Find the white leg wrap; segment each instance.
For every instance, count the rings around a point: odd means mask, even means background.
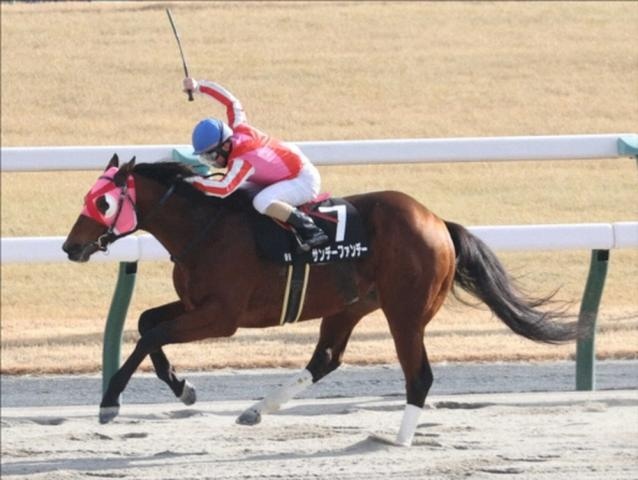
[[[272,413],[278,411],[281,407],[284,404],[304,390],[312,384],[312,375],[306,368],[296,375],[287,383],[278,389],[270,393],[263,399],[251,407],[261,413]]]
[[[416,406],[409,404],[407,404],[405,408],[400,428],[397,436],[396,443],[403,446],[411,446],[413,438],[422,409]]]

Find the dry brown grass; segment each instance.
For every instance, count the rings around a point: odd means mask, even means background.
[[[242,99],[252,123],[286,140],[440,137],[590,133],[637,131],[638,4],[629,2],[372,3],[141,3],[2,4],[2,146],[187,143],[192,125],[202,116],[223,114],[211,101],[188,102],[180,91],[181,65],[164,10],[169,5],[177,21],[193,76],[218,80]],[[444,165],[321,167],[325,188],[337,195],[392,188],[412,194],[442,216],[467,225],[545,223],[635,220],[638,210],[636,163],[629,159],[595,161]],[[116,264],[2,266],[2,372],[96,371],[100,364],[101,332],[114,284]],[[2,174],[2,236],[65,235],[80,210],[81,199],[97,172]],[[428,351],[434,361],[472,359],[569,358],[574,347],[544,347],[515,337],[488,315],[451,303],[429,327]],[[310,355],[317,333],[317,321],[305,325],[240,333],[232,339],[167,348],[179,368],[303,365]],[[638,307],[636,303],[638,252],[614,250],[602,305],[598,351],[602,357],[636,356]],[[538,254],[514,253],[500,256],[528,290],[544,294],[562,285],[560,298],[578,303],[586,277],[589,251]],[[127,327],[126,354],[132,346],[137,315],[145,309],[174,299],[168,263],[142,263]],[[350,363],[394,362],[393,346],[382,318],[373,314],[356,330],[345,359]]]

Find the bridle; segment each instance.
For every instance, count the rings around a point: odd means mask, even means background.
[[[93,219],[107,226],[107,231],[98,237],[95,241],[90,244],[96,247],[99,251],[106,252],[109,245],[119,239],[129,235],[139,230],[140,218],[139,211],[135,198],[135,185],[133,176],[129,175],[123,185],[119,186],[115,181],[114,177],[106,175],[101,175],[98,180],[106,180],[110,182],[94,192],[89,192],[85,198],[85,206],[88,211],[88,216]],[[102,215],[97,208],[93,200],[116,188],[120,188],[120,192],[117,204],[117,209],[112,221],[105,222]],[[131,229],[123,232],[117,232],[117,225],[127,200],[130,204],[135,214],[135,224]],[[173,183],[164,194],[157,204],[144,220],[147,221],[155,215],[173,193],[176,187],[176,183]]]
[[[124,185],[120,186],[115,182],[114,176],[104,175],[100,176],[97,180],[105,180],[109,182],[95,191],[91,191],[85,198],[85,205],[89,217],[107,227],[107,231],[101,235],[89,245],[95,246],[98,251],[106,252],[110,244],[137,231],[142,221],[137,221],[140,217],[135,197],[135,184],[133,175],[129,174]],[[102,215],[94,204],[94,199],[99,197],[116,188],[120,189],[119,197],[117,203],[117,208],[112,221],[105,222]],[[186,254],[201,242],[220,217],[222,210],[220,209],[206,224],[186,245],[178,255],[171,255],[172,262],[180,262]],[[127,200],[135,212],[135,224],[129,231],[118,232],[116,227]],[[177,178],[167,190],[143,221],[147,222],[157,214],[174,192],[181,178]],[[220,173],[214,173],[210,176],[224,175]]]
[[[97,180],[106,180],[110,183],[108,183],[96,191],[89,192],[85,198],[85,206],[88,211],[89,217],[107,226],[108,230],[95,241],[93,243],[99,251],[106,251],[109,244],[122,236],[130,234],[137,229],[137,208],[134,200],[129,192],[134,190],[134,182],[132,177],[127,178],[125,184],[120,187],[120,193],[117,206],[117,210],[113,219],[108,223],[103,220],[101,213],[95,205],[94,199],[98,198],[114,189],[118,188],[113,177],[106,175],[102,175]],[[115,233],[117,224],[123,210],[124,203],[127,199],[134,210],[136,218],[136,222],[135,229],[121,234]]]

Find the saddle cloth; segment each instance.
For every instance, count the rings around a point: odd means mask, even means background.
[[[304,252],[300,250],[297,240],[289,227],[264,215],[255,216],[254,233],[258,254],[267,259],[287,266],[287,276],[281,313],[280,324],[296,322],[300,318],[305,301],[306,288],[308,283],[310,265],[316,265],[337,262],[342,262],[335,267],[334,278],[346,305],[358,300],[356,283],[354,279],[354,266],[352,261],[366,256],[370,249],[361,218],[356,209],[347,200],[336,198],[328,198],[297,207],[302,211],[312,217],[316,224],[325,231],[330,240],[326,245]]]
[[[288,265],[293,263],[320,264],[335,262],[355,260],[366,256],[370,249],[361,218],[356,209],[346,200],[338,198],[330,198],[314,203],[309,203],[299,207],[300,210],[312,217],[315,222],[328,236],[330,240],[327,244],[320,247],[314,248],[307,252],[300,251],[294,234],[288,226],[275,221],[264,215],[258,215],[255,221],[254,232],[258,252],[261,256],[278,263]]]

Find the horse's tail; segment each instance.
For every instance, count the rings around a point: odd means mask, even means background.
[[[576,322],[561,322],[565,315],[563,310],[540,310],[539,307],[547,307],[552,300],[553,294],[543,298],[530,298],[517,291],[505,269],[492,250],[482,241],[461,225],[450,222],[445,222],[452,239],[456,252],[456,270],[454,282],[464,290],[475,296],[486,304],[494,314],[516,333],[534,341],[549,343],[560,343],[569,341],[580,337]]]

